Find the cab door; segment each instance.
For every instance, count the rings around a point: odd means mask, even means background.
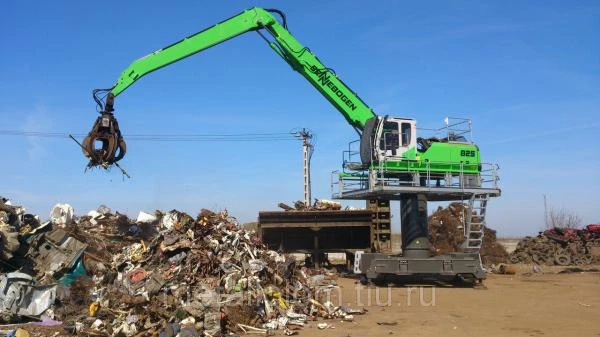
[[[396,121],[390,120],[386,118],[382,120],[378,132],[377,152],[380,159],[390,158],[398,156],[400,149],[400,124]]]
[[[377,147],[377,152],[379,160],[390,159],[400,160],[405,152],[409,150],[413,146],[416,141],[414,136],[415,128],[415,124],[413,120],[400,119],[384,118],[379,126],[377,134],[378,138]]]

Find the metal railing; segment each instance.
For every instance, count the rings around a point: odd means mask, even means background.
[[[422,162],[418,169],[409,167],[403,171],[387,169],[387,160],[383,160],[373,167],[360,171],[349,172],[336,170],[331,173],[331,193],[334,198],[339,197],[345,193],[356,191],[372,191],[376,188],[416,187],[440,190],[449,189],[499,189],[498,165],[494,163],[481,163],[481,170],[475,174],[471,171],[474,164],[443,162]],[[452,166],[454,172],[439,172],[439,166]]]
[[[348,143],[348,150],[344,150],[342,154],[342,169],[345,173],[349,164],[362,164],[362,162],[360,156],[360,139],[356,140]],[[359,147],[359,150],[352,149],[356,146],[357,143]]]
[[[417,128],[417,131],[425,131],[425,133],[430,133],[426,136],[431,137],[435,137],[440,139],[444,139],[448,142],[457,141],[461,142],[458,139],[462,137],[467,142],[471,142],[473,137],[472,136],[472,123],[471,119],[462,118],[454,117],[446,117],[444,120],[444,126],[440,128],[435,129],[427,128]],[[427,138],[423,135],[420,137]]]
[[[417,130],[431,132],[430,136],[440,139],[443,139],[447,142],[470,142],[472,138],[472,123],[470,119],[453,117],[447,117],[443,120],[445,125],[441,128],[435,129],[421,128],[417,128]],[[348,149],[343,151],[342,155],[343,169],[344,170],[350,166],[360,166],[362,163],[360,156],[360,139],[348,142]],[[387,148],[387,137],[382,136],[383,143],[384,148]],[[373,149],[373,145],[378,146],[378,144],[370,144],[369,148]],[[459,139],[465,139],[462,141]],[[356,148],[358,145],[358,151]]]
[[[367,165],[363,165],[360,155],[360,139],[348,143],[348,149],[343,151],[342,156],[343,160],[342,171],[336,170],[332,172],[331,181],[331,194],[335,198],[349,192],[358,191],[372,191],[376,188],[384,187],[412,187],[436,189],[498,189],[499,178],[498,174],[499,166],[493,163],[470,164],[451,162],[442,162],[426,161],[418,162],[393,158],[375,162],[371,159]],[[443,139],[448,142],[469,142],[472,137],[471,120],[462,118],[448,117],[444,120],[445,126],[438,129],[418,129],[432,131],[438,139]],[[388,162],[403,162],[407,163],[405,170],[389,169]],[[475,165],[480,165],[478,173],[473,173]],[[381,144],[370,144],[371,149],[376,146]],[[387,144],[383,143],[383,147],[387,149]],[[387,136],[381,139],[386,142]]]

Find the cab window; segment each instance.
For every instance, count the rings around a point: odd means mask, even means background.
[[[380,150],[387,151],[391,150],[395,150],[399,148],[399,137],[398,122],[384,122],[383,127],[382,136],[380,140]]]
[[[405,147],[409,146],[411,141],[411,124],[409,123],[402,123],[401,126],[402,146]]]

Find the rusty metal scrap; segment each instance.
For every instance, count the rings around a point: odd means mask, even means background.
[[[74,268],[75,265],[87,247],[87,245],[76,239],[67,235],[67,234],[62,228],[57,228],[51,231],[41,234],[35,237],[30,245],[27,256],[33,260],[34,264],[34,269],[37,273],[36,276],[41,279],[47,276],[53,276],[56,274],[62,274]]]
[[[38,217],[34,215],[25,213],[25,209],[21,206],[13,205],[9,199],[0,196],[0,259],[3,263],[0,268],[4,268],[10,259],[11,260],[17,252],[21,246],[21,238],[26,236],[29,232],[40,225]]]
[[[141,223],[102,206],[86,215],[74,218],[73,224],[57,226],[49,222],[33,230],[34,235],[28,241],[28,253],[21,257],[30,265],[31,273],[40,286],[58,285],[56,301],[43,313],[63,322],[65,329],[79,335],[107,336],[112,335],[151,335],[179,331],[193,331],[198,335],[216,336],[225,331],[265,331],[280,329],[287,333],[304,325],[308,317],[341,318],[350,321],[362,311],[319,302],[319,297],[336,283],[317,271],[298,266],[292,258],[267,249],[252,232],[244,230],[226,211],[218,212],[202,209],[196,218],[176,210],[148,214]],[[83,273],[69,282],[64,281],[77,272]],[[76,269],[80,263],[84,269]]]
[[[428,218],[429,234],[429,239],[435,254],[440,254],[461,251],[461,246],[464,240],[464,234],[465,216],[469,210],[468,205],[456,202],[445,208],[440,207]],[[485,265],[489,265],[506,261],[508,254],[504,248],[497,242],[496,235],[496,231],[485,226],[483,242],[480,251],[482,261]]]
[[[286,211],[313,211],[336,210],[341,210],[342,208],[341,203],[334,201],[324,199],[318,200],[320,199],[315,199],[314,203],[308,205],[302,201],[296,201],[294,204],[294,208],[284,203],[279,203],[278,206]]]
[[[558,228],[550,229],[540,233],[537,237],[527,237],[519,241],[515,250],[510,256],[510,263],[535,263],[541,265],[558,265],[562,266],[573,265],[584,265],[598,263],[600,262],[600,230],[591,226],[584,229]]]

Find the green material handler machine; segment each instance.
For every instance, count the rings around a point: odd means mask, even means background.
[[[84,154],[89,160],[88,166],[99,166],[106,167],[115,164],[125,156],[126,146],[115,116],[115,99],[145,75],[247,32],[256,31],[279,56],[300,74],[338,110],[360,137],[358,154],[359,160],[344,162],[344,172],[338,173],[338,179],[360,180],[376,171],[380,177],[425,188],[432,182],[446,184],[458,177],[461,186],[478,189],[481,185],[482,164],[478,147],[464,138],[461,134],[449,132],[445,137],[435,138],[418,137],[415,119],[408,118],[379,116],[328,67],[323,64],[311,50],[302,44],[288,31],[285,16],[281,11],[273,9],[252,8],[136,60],[122,72],[114,85],[107,89],[97,89],[93,91],[93,96],[101,111],[91,131],[81,144]],[[396,199],[404,195],[417,195],[408,191],[393,194],[387,193],[383,182],[383,192],[379,191],[377,195],[362,193],[364,198]],[[349,198],[356,199],[362,197],[356,193]],[[372,183],[367,189],[371,192],[376,183]],[[336,197],[345,198],[342,192]]]

